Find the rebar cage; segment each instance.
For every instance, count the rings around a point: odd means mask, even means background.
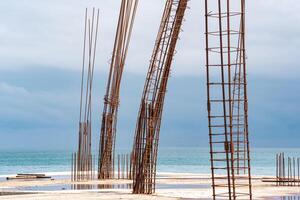
[[[139,112],[136,129],[133,150],[133,157],[132,162],[133,170],[133,193],[146,194],[151,194],[155,192],[156,168],[158,145],[162,113],[168,80],[170,74],[171,66],[176,45],[180,31],[188,0],[167,0],[165,6],[153,53],[152,56],[145,84]]]
[[[205,0],[206,58],[207,90],[207,102],[209,129],[210,153],[212,179],[213,199],[252,199],[251,177],[250,166],[250,155],[248,135],[248,109],[247,90],[246,67],[245,44],[245,0]]]

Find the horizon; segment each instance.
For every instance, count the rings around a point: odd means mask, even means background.
[[[0,91],[7,96],[4,102],[2,97],[2,104],[8,105],[10,113],[20,113],[16,115],[5,115],[5,119],[1,120],[1,134],[6,140],[0,140],[0,150],[17,148],[30,150],[55,149],[75,150],[76,146],[79,109],[79,72],[71,72],[67,70],[58,70],[53,68],[46,71],[39,69],[26,70],[29,75],[22,79],[18,77],[24,77],[24,72],[11,77],[12,72],[0,75],[1,80],[10,79],[18,80],[14,87],[7,87],[4,89],[0,83]],[[299,130],[297,117],[290,117],[296,115],[296,111],[291,114],[290,110],[298,104],[297,95],[287,96],[291,85],[296,88],[300,81],[296,79],[284,79],[280,78],[256,76],[249,74],[249,98],[250,114],[249,112],[251,146],[256,148],[263,147],[297,147],[297,141],[293,138],[286,143],[282,141],[286,137],[284,130],[290,130],[295,136]],[[168,92],[166,98],[166,104],[162,126],[160,147],[179,146],[208,147],[207,115],[206,110],[205,76],[185,77],[180,77],[171,77]],[[135,74],[125,73],[123,81],[132,87],[121,86],[121,104],[119,113],[117,143],[125,140],[129,141],[117,147],[131,147],[140,97],[145,77]],[[93,116],[94,120],[93,137],[93,150],[98,148],[100,124],[100,114],[102,110],[102,102],[104,90],[105,74],[100,74],[94,81],[98,83],[95,89],[95,95]],[[31,112],[32,121],[27,118],[27,112],[33,109],[27,104],[23,105],[24,100],[31,105],[41,105]],[[57,83],[45,93],[43,89],[51,79]],[[25,89],[34,82],[28,80],[36,80],[41,84],[32,86],[30,90]],[[287,98],[291,103],[287,106],[280,98]],[[167,136],[174,133],[173,141],[168,141]],[[24,111],[15,108],[15,105],[23,107]],[[283,89],[273,92],[279,85]],[[29,143],[23,143],[25,139],[34,141]],[[271,139],[272,143],[268,143],[270,137],[277,135]],[[183,105],[187,103],[185,108],[176,105]],[[281,123],[272,123],[284,119]],[[46,80],[43,74],[49,76]],[[295,129],[290,129],[292,123]],[[183,90],[188,86],[190,90]],[[49,145],[45,146],[45,139]],[[54,111],[49,113],[49,108]],[[64,84],[64,87],[57,87]],[[186,120],[188,116],[191,120]],[[15,96],[18,97],[13,101]],[[20,123],[16,125],[16,121]],[[182,133],[186,133],[186,137]]]
[[[267,200],[300,198],[300,92],[300,62],[298,58],[300,43],[299,9],[300,3],[296,0],[280,1],[276,0],[258,1],[234,0],[120,0],[114,1],[84,0],[53,0],[49,1],[33,0],[0,1],[0,199],[24,200],[42,198],[46,200],[79,199],[174,199],[262,199]]]

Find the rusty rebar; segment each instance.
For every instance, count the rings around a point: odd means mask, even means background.
[[[245,0],[228,0],[224,1],[218,0],[211,1],[205,0],[205,26],[206,48],[206,65],[207,87],[207,102],[209,133],[212,182],[213,199],[227,199],[231,200],[240,199],[252,199],[252,191],[250,161],[250,154],[248,134],[248,104],[247,89],[246,68],[245,35]],[[238,5],[240,10],[232,7]],[[225,192],[223,188],[228,188]]]
[[[170,74],[171,67],[176,46],[186,8],[188,0],[167,0],[165,6],[153,53],[151,59],[141,101],[136,128],[132,156],[133,193],[138,194],[151,194],[155,192],[156,176],[156,168],[158,145],[161,121],[167,85]]]
[[[291,157],[287,157],[286,158],[285,153],[278,153],[276,156],[276,176],[275,180],[267,180],[270,182],[276,182],[276,186],[300,186],[300,158]]]
[[[123,71],[128,50],[136,12],[138,3],[138,0],[122,0],[121,5],[114,46],[110,67],[105,97],[104,98],[104,107],[102,117],[100,138],[99,147],[98,172],[98,179],[109,179],[114,178],[115,143],[116,137],[117,119],[119,103],[120,99],[119,100],[120,87]]]
[[[74,181],[89,180],[93,179],[93,158],[91,150],[92,120],[92,98],[93,82],[95,63],[97,44],[98,35],[99,19],[99,9],[97,9],[97,13],[95,13],[96,9],[94,7],[90,16],[88,12],[88,9],[86,9],[85,14],[84,32],[83,51],[83,58],[81,76],[80,106],[79,119],[78,149],[76,153],[72,154],[72,165],[71,180]]]

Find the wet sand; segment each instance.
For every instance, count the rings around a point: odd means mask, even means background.
[[[154,199],[164,200],[183,199],[187,200],[196,199],[211,199],[210,175],[208,175],[181,173],[162,173],[158,175],[157,184],[157,189],[155,195],[135,195],[131,194],[131,180],[107,180],[73,183],[67,179],[46,180],[24,181],[20,180],[4,181],[0,182],[0,191],[5,192],[5,196],[0,195],[0,199],[9,199],[14,200],[18,199],[23,200],[36,199],[40,200],[80,199],[126,199],[139,199],[143,200]],[[261,180],[262,177],[253,177],[253,199],[273,199],[273,197],[289,195],[297,193],[300,194],[300,187],[277,187],[272,183],[263,183]],[[29,192],[33,194],[27,194],[9,195],[9,192]]]

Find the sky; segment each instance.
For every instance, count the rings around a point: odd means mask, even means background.
[[[0,150],[15,150],[19,149],[38,150],[71,150],[76,149],[78,126],[80,84],[80,74],[85,8],[100,8],[100,32],[97,52],[93,110],[93,147],[98,148],[100,117],[103,107],[104,88],[106,83],[120,3],[120,1],[94,0],[12,0],[0,2],[0,135]],[[300,4],[295,0],[280,1],[276,0],[247,1],[246,26],[246,41],[249,89],[249,121],[251,145],[255,147],[299,147],[298,142],[300,130],[299,122],[300,102],[299,56],[300,38],[299,14]],[[205,75],[204,26],[204,0],[190,0],[189,5],[178,43],[165,103],[160,143],[161,147],[173,146],[184,147],[189,146],[208,147]],[[118,147],[131,147],[138,109],[143,87],[164,4],[162,0],[140,0],[122,83],[117,142]]]

